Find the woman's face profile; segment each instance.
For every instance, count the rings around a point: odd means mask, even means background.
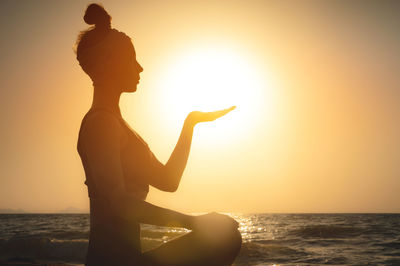
[[[132,44],[129,45],[128,53],[127,57],[124,58],[125,63],[122,67],[123,69],[121,78],[123,81],[123,86],[125,90],[124,92],[135,92],[137,89],[137,85],[139,82],[140,78],[140,74],[143,70],[142,66],[139,63],[136,58],[136,53],[134,48]]]

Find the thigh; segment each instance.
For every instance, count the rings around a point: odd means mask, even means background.
[[[159,247],[143,253],[143,256],[148,263],[148,265],[226,265],[231,265],[238,254],[240,250],[241,242],[241,236],[239,231],[235,229],[215,234],[207,234],[207,232],[191,232],[167,242]]]

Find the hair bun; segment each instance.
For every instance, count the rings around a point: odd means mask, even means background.
[[[92,25],[96,25],[96,27],[103,26],[111,28],[111,17],[107,12],[101,5],[93,3],[94,4],[90,4],[87,8],[84,16],[84,20],[87,24]]]

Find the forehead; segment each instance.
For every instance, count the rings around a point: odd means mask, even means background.
[[[134,46],[130,38],[129,41],[127,43],[127,50],[129,53],[133,53],[134,55],[136,54]]]

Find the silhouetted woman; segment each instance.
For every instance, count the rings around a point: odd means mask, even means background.
[[[90,4],[85,12],[84,21],[90,25],[96,25],[81,33],[78,37],[76,51],[78,60],[82,68],[93,80],[94,90],[92,106],[82,120],[77,147],[85,171],[87,188],[90,199],[90,236],[86,261],[86,265],[231,265],[240,250],[241,236],[237,229],[238,223],[228,216],[216,213],[194,216],[184,214],[150,204],[145,201],[150,185],[162,191],[173,192],[177,190],[189,154],[194,126],[199,122],[212,121],[226,114],[234,108],[208,113],[196,111],[190,113],[185,120],[179,139],[168,161],[165,165],[158,161],[145,142],[122,118],[119,107],[120,94],[124,92],[135,92],[140,79],[138,74],[144,70],[137,61],[134,48],[130,38],[121,32],[111,28],[111,17],[100,5]],[[142,252],[140,242],[140,223],[164,226],[183,227],[193,231],[170,241],[150,251]]]

